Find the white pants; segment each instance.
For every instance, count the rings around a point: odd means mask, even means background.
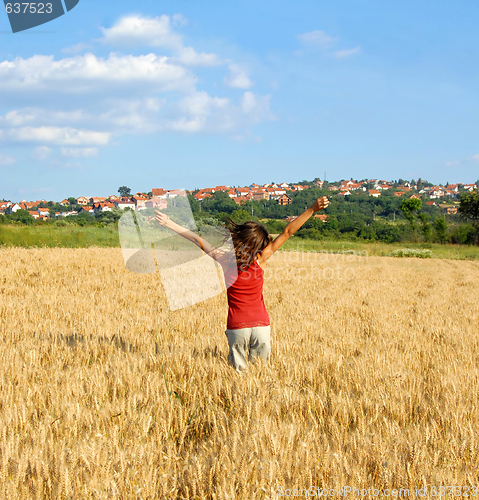
[[[225,333],[228,339],[229,349],[228,361],[238,372],[247,368],[247,357],[249,352],[249,360],[254,362],[257,358],[261,358],[266,363],[269,358],[271,350],[270,337],[270,326],[261,326],[257,327],[238,329],[233,330],[227,329]]]

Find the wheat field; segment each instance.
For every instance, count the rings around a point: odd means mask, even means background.
[[[272,324],[272,354],[269,366],[253,365],[241,375],[228,366],[225,328],[227,305],[224,293],[197,305],[171,313],[158,275],[138,275],[125,270],[120,249],[32,249],[0,248],[0,497],[11,499],[265,499],[293,497],[294,489],[351,487],[360,488],[411,488],[456,484],[465,489],[479,486],[479,262],[334,255],[279,252],[271,261],[265,277],[265,300]]]

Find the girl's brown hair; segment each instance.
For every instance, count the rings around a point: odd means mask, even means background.
[[[269,234],[267,229],[262,225],[253,221],[248,221],[241,224],[236,223],[228,217],[226,220],[226,226],[230,232],[235,250],[237,265],[242,272],[255,262],[258,253],[261,253],[264,248],[273,240]]]

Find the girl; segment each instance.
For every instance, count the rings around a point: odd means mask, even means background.
[[[229,345],[228,361],[238,372],[247,368],[247,352],[251,361],[260,358],[267,362],[271,351],[270,338],[270,323],[263,299],[263,288],[264,270],[267,260],[316,212],[326,208],[330,204],[326,196],[318,199],[298,217],[288,224],[282,233],[273,240],[264,226],[253,221],[237,224],[228,218],[227,226],[231,234],[236,256],[236,269],[232,270],[229,264],[231,260],[225,252],[211,245],[195,233],[175,223],[166,215],[157,210],[155,219],[163,226],[172,230],[194,243],[221,265],[224,271],[229,309],[228,313],[226,334]]]

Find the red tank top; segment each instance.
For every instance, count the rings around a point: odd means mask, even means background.
[[[256,261],[247,270],[243,271],[238,270],[238,276],[235,282],[227,288],[227,295],[229,308],[227,322],[227,329],[234,329],[249,328],[259,326],[266,326],[270,325],[269,316],[265,307],[263,296],[264,271]],[[228,277],[225,275],[226,281],[228,285]]]

